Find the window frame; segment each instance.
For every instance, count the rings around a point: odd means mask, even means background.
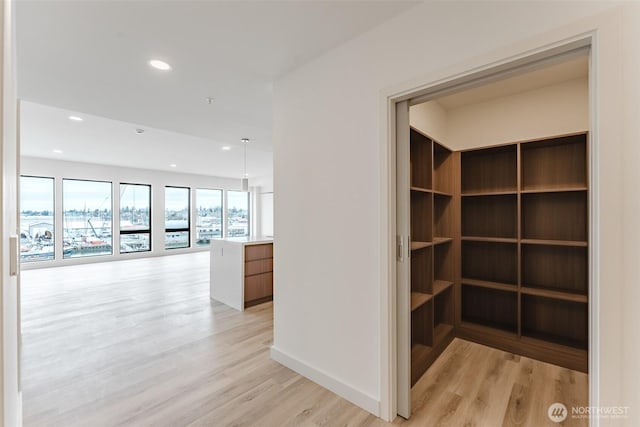
[[[221,216],[220,220],[221,222],[220,226],[221,228],[219,237],[212,237],[212,239],[223,239],[225,232],[225,221],[226,217],[225,213],[224,196],[224,190],[216,188],[197,187],[194,189],[195,205],[194,212],[196,221],[195,225],[196,239],[195,246],[200,247],[206,247],[211,243],[205,244],[198,244],[198,223],[199,213],[198,192],[199,190],[210,191],[215,191],[219,192],[220,196],[219,203],[220,201],[220,212]]]
[[[123,185],[133,186],[148,187],[149,227],[147,230],[122,230],[121,218],[122,206],[122,193],[119,192],[119,242],[119,254],[127,254],[148,252],[152,252],[152,241],[153,237],[152,230],[153,219],[152,210],[152,184],[143,184],[124,182],[119,182],[119,189],[121,189]],[[122,251],[121,242],[121,235],[130,235],[132,234],[148,234],[149,246],[147,250]]]
[[[53,225],[52,223],[53,247],[54,249],[51,258],[24,260],[20,257],[18,262],[27,264],[41,262],[49,262],[57,260],[56,253],[56,222],[56,180],[55,176],[44,176],[27,174],[25,175],[20,174],[18,181],[18,195],[19,201],[18,224],[19,234],[21,237],[22,231],[22,208],[21,204],[22,192],[23,191],[21,183],[22,178],[29,178],[46,179],[51,180],[52,186],[52,207],[51,214]]]
[[[227,237],[233,238],[236,237],[240,238],[243,237],[251,237],[251,191],[233,190],[226,190],[226,204],[225,208],[226,224],[226,229]],[[241,236],[239,235],[233,235],[233,236],[229,234],[230,227],[229,220],[230,219],[229,212],[230,208],[229,201],[229,193],[242,193],[246,195],[247,207],[246,209],[247,213],[247,233]]]
[[[113,181],[93,179],[69,178],[62,177],[61,180],[62,181],[61,186],[62,190],[61,195],[62,219],[63,253],[63,259],[86,258],[101,256],[115,256],[114,245],[115,236],[114,229],[114,199],[113,195],[114,187]],[[64,256],[64,234],[66,229],[65,225],[65,206],[64,208],[65,196],[64,185],[65,181],[77,181],[81,182],[104,183],[110,185],[110,192],[111,230],[111,253],[100,253],[88,255],[76,256]]]
[[[192,213],[191,208],[191,187],[165,185],[165,191],[164,195],[165,207],[164,219],[165,223],[164,231],[165,235],[164,249],[167,250],[182,249],[186,249],[191,248],[191,217]],[[166,204],[166,191],[168,188],[183,189],[187,190],[187,228],[166,228],[166,215],[167,211]],[[188,238],[187,242],[187,246],[184,246],[167,248],[166,243],[166,237],[167,233],[171,233],[174,232],[186,232]]]

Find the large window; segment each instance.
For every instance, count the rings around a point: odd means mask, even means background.
[[[151,186],[139,184],[120,184],[120,253],[151,251]]]
[[[222,190],[204,189],[196,189],[196,205],[197,211],[196,234],[196,245],[203,246],[209,245],[212,238],[222,238]]]
[[[20,176],[20,259],[24,262],[50,260],[54,259],[54,179],[46,177]]]
[[[228,237],[238,237],[249,236],[249,192],[231,191],[227,191],[227,209],[228,231]]]
[[[63,179],[63,224],[64,228],[63,257],[68,258],[112,254],[112,184],[109,182]]]
[[[182,187],[165,187],[165,249],[185,248],[190,246],[190,189]]]

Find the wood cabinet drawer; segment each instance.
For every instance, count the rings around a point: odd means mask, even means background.
[[[272,296],[273,292],[273,275],[272,271],[267,273],[259,274],[244,278],[246,279],[244,284],[245,288],[244,298],[245,302],[250,302],[250,301]]]
[[[245,261],[251,261],[260,259],[271,258],[273,257],[273,246],[272,242],[267,244],[249,245],[245,246]]]
[[[254,275],[259,274],[271,272],[273,271],[273,258],[268,258],[252,261],[247,261],[245,264],[245,268],[244,273],[245,277]]]

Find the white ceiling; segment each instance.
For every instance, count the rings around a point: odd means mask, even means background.
[[[251,177],[271,173],[272,86],[280,76],[413,6],[417,1],[208,1],[24,0],[17,3],[17,58],[18,96],[23,100],[21,150],[23,155],[168,170],[168,163],[177,163],[179,171],[231,177],[241,177],[240,138],[251,138],[248,151],[248,171]],[[152,58],[164,59],[173,66],[173,71],[161,72],[150,68],[147,63]],[[69,122],[67,116],[73,112],[86,118],[82,123]],[[234,150],[222,153],[221,145],[234,145]],[[135,128],[145,128],[145,134],[135,135]],[[61,149],[63,154],[53,154],[52,149]],[[205,97],[216,98],[210,106]]]

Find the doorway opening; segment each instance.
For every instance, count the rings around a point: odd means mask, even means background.
[[[590,299],[595,292],[593,248],[597,246],[593,206],[596,198],[595,142],[590,132],[595,122],[590,79],[591,39],[585,38],[423,89],[391,100],[395,158],[395,229],[398,243],[393,254],[396,269],[395,330],[395,375],[397,413],[406,418],[431,400],[424,396],[430,370],[440,369],[449,362],[436,363],[457,341],[476,342],[505,352],[502,356],[553,363],[584,377],[575,402],[585,406],[594,404],[587,389],[595,390],[597,375],[592,350],[598,341],[591,324],[597,310]],[[510,415],[510,393],[505,394],[504,410],[493,422],[500,422]],[[466,412],[469,396],[462,396],[452,412]],[[448,372],[451,381],[455,381],[455,373]],[[448,381],[439,370],[439,380]]]

